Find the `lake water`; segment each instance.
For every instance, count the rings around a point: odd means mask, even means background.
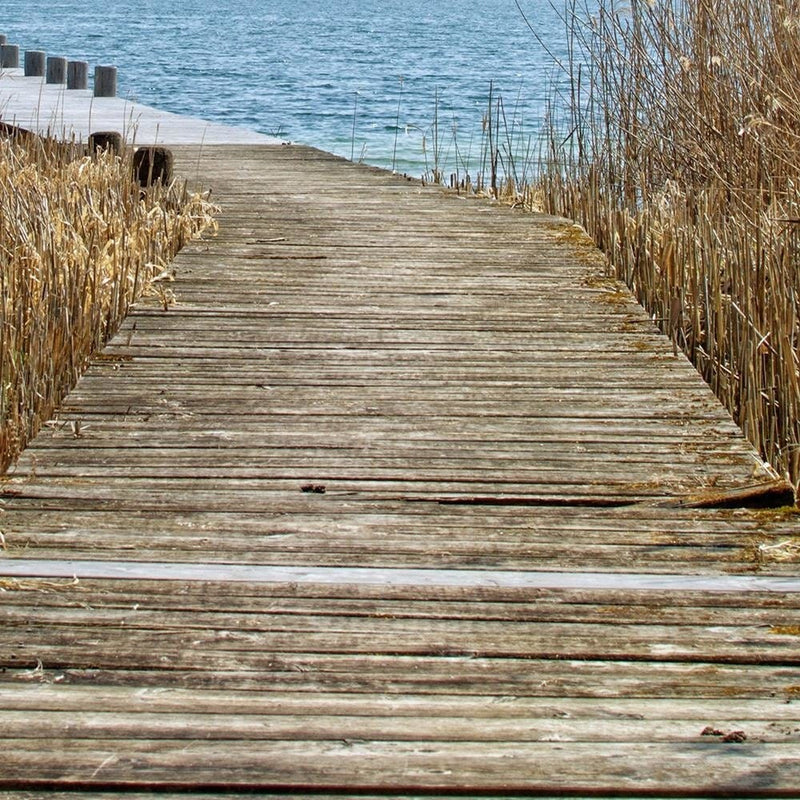
[[[91,0],[4,0],[0,30],[23,49],[37,49],[97,64],[116,64],[119,69],[119,94],[165,109],[240,125],[417,176],[437,165],[446,175],[453,171],[476,173],[480,168],[484,118],[487,113],[490,81],[496,98],[502,96],[507,123],[500,129],[513,137],[513,149],[523,154],[534,140],[554,85],[563,83],[563,76],[527,25],[514,0],[185,0],[180,3],[157,0],[123,3]],[[564,25],[547,0],[520,0],[521,9],[554,55],[564,57]]]

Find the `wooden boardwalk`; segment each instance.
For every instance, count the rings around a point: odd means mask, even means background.
[[[71,796],[224,796],[252,791],[263,797],[799,796],[800,785],[800,535],[793,511],[746,508],[735,492],[773,479],[688,363],[673,350],[623,288],[605,276],[601,258],[569,224],[458,196],[300,147],[183,147],[175,150],[182,172],[211,186],[222,209],[219,236],[190,244],[177,258],[173,305],[156,295],[138,306],[4,484],[0,570],[0,799]]]

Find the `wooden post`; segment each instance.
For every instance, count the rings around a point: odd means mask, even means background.
[[[7,36],[4,34],[0,34],[0,45],[8,44],[7,43]]]
[[[84,61],[69,61],[67,65],[67,90],[86,90],[88,87],[88,63]]]
[[[19,68],[19,46],[12,44],[2,44],[0,47],[0,68],[10,68],[14,69]]]
[[[133,174],[140,185],[146,187],[160,181],[164,186],[172,180],[173,160],[173,154],[169,149],[159,146],[144,146],[136,149],[133,156]]]
[[[67,58],[52,56],[47,58],[46,77],[46,83],[51,84],[62,84],[66,82]]]
[[[90,155],[94,155],[97,150],[110,150],[117,154],[121,154],[123,147],[122,135],[116,131],[100,131],[90,134],[88,142]]]
[[[32,50],[25,51],[24,68],[24,76],[40,77],[45,75],[46,54],[44,51]]]
[[[115,97],[117,92],[117,68],[114,66],[95,66],[94,91],[94,97]]]

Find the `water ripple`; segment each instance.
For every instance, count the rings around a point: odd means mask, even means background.
[[[554,79],[554,65],[538,45],[512,0],[269,0],[188,0],[177,7],[165,0],[147,0],[134,4],[102,4],[96,0],[5,0],[2,32],[24,49],[45,49],[48,53],[119,66],[119,93],[170,110],[246,126],[347,156],[352,152],[379,166],[391,167],[396,149],[396,167],[419,174],[432,156],[433,120],[438,111],[441,153],[454,150],[453,130],[462,149],[479,138],[491,80],[504,98],[506,112],[520,138],[532,135],[543,115],[544,103]],[[551,48],[563,55],[563,26],[547,0],[523,0],[523,7]]]

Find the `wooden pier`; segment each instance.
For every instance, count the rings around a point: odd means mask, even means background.
[[[135,98],[112,96],[96,96],[92,90],[67,88],[66,83],[48,83],[45,76],[27,76],[22,68],[0,68],[0,116],[5,124],[68,140],[74,139],[87,142],[90,134],[100,131],[118,131],[128,144],[148,145],[179,144],[279,144],[280,140],[248,129],[172,113],[137,102]]]
[[[794,510],[747,507],[774,478],[685,359],[676,354],[576,227],[430,187],[303,147],[255,145],[176,147],[178,170],[212,188],[221,209],[219,236],[191,243],[177,258],[173,284],[139,304],[4,484],[0,570],[0,798],[222,797],[253,792],[260,797],[716,797],[791,797],[800,794],[800,539]]]

